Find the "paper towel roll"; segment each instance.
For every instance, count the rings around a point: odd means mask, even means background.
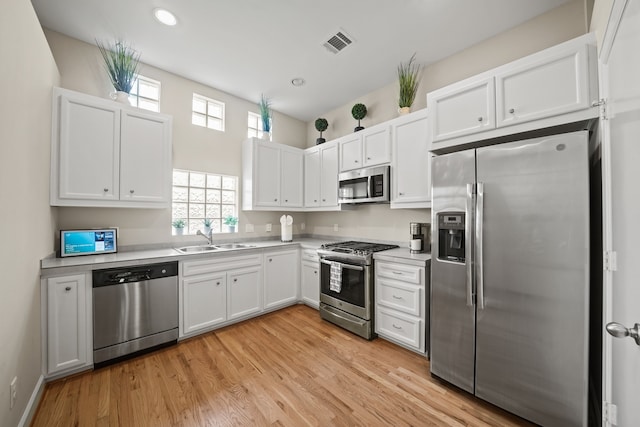
[[[280,219],[281,227],[281,242],[292,242],[292,230],[293,218],[289,215],[282,215]]]

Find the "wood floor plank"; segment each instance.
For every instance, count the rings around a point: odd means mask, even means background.
[[[31,426],[133,426],[137,427],[180,426],[188,427],[218,426],[529,426],[526,422],[430,376],[428,359],[381,339],[367,341],[320,319],[317,311],[305,306],[297,305],[186,340],[176,345],[90,372],[48,383]]]

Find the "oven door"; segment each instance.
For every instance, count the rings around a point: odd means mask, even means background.
[[[320,281],[321,290],[320,301],[365,320],[371,320],[371,307],[372,295],[370,271],[370,266],[345,263],[338,260],[321,259],[320,264],[321,268]],[[330,289],[331,263],[338,262],[341,266],[342,275],[340,292],[335,292]]]

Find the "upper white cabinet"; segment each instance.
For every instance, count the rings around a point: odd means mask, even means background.
[[[271,252],[265,252],[263,261],[264,267],[264,310],[277,308],[292,304],[296,302],[298,298],[299,280],[299,249],[285,251]]]
[[[59,88],[54,88],[52,130],[51,173],[50,204],[54,206],[104,206],[111,207],[164,208],[169,206],[171,193],[171,117],[157,113],[145,112],[107,100]]]
[[[543,56],[535,56],[524,60],[515,65],[495,74],[497,126],[507,126],[525,121],[530,121],[583,109],[589,108],[592,100],[590,99],[588,50],[586,45],[576,47],[570,46],[563,49],[556,49]]]
[[[255,138],[250,138],[243,143],[243,210],[299,210],[303,205],[303,151],[294,147],[268,142]]]
[[[337,193],[338,191],[338,185],[337,178],[339,166],[338,161],[338,146],[337,142],[332,142],[319,145],[306,150],[304,156],[304,206],[307,208],[339,208]]]
[[[388,123],[383,123],[346,136],[339,139],[340,155],[340,172],[387,163],[391,162],[391,152],[390,129]]]
[[[430,144],[428,136],[427,110],[423,109],[402,117],[395,119],[391,122],[393,155],[392,170],[392,180],[391,208],[425,208],[431,206],[431,188],[430,179],[431,161]]]
[[[427,94],[427,105],[429,109],[429,133],[433,151],[440,153],[452,151],[451,147],[471,144],[480,141],[562,124],[577,122],[598,117],[598,109],[591,104],[598,99],[597,82],[597,60],[594,34],[588,34]]]

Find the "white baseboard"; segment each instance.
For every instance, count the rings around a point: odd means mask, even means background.
[[[44,389],[44,376],[41,374],[32,393],[26,408],[18,424],[18,427],[26,427],[30,425],[42,396]]]

